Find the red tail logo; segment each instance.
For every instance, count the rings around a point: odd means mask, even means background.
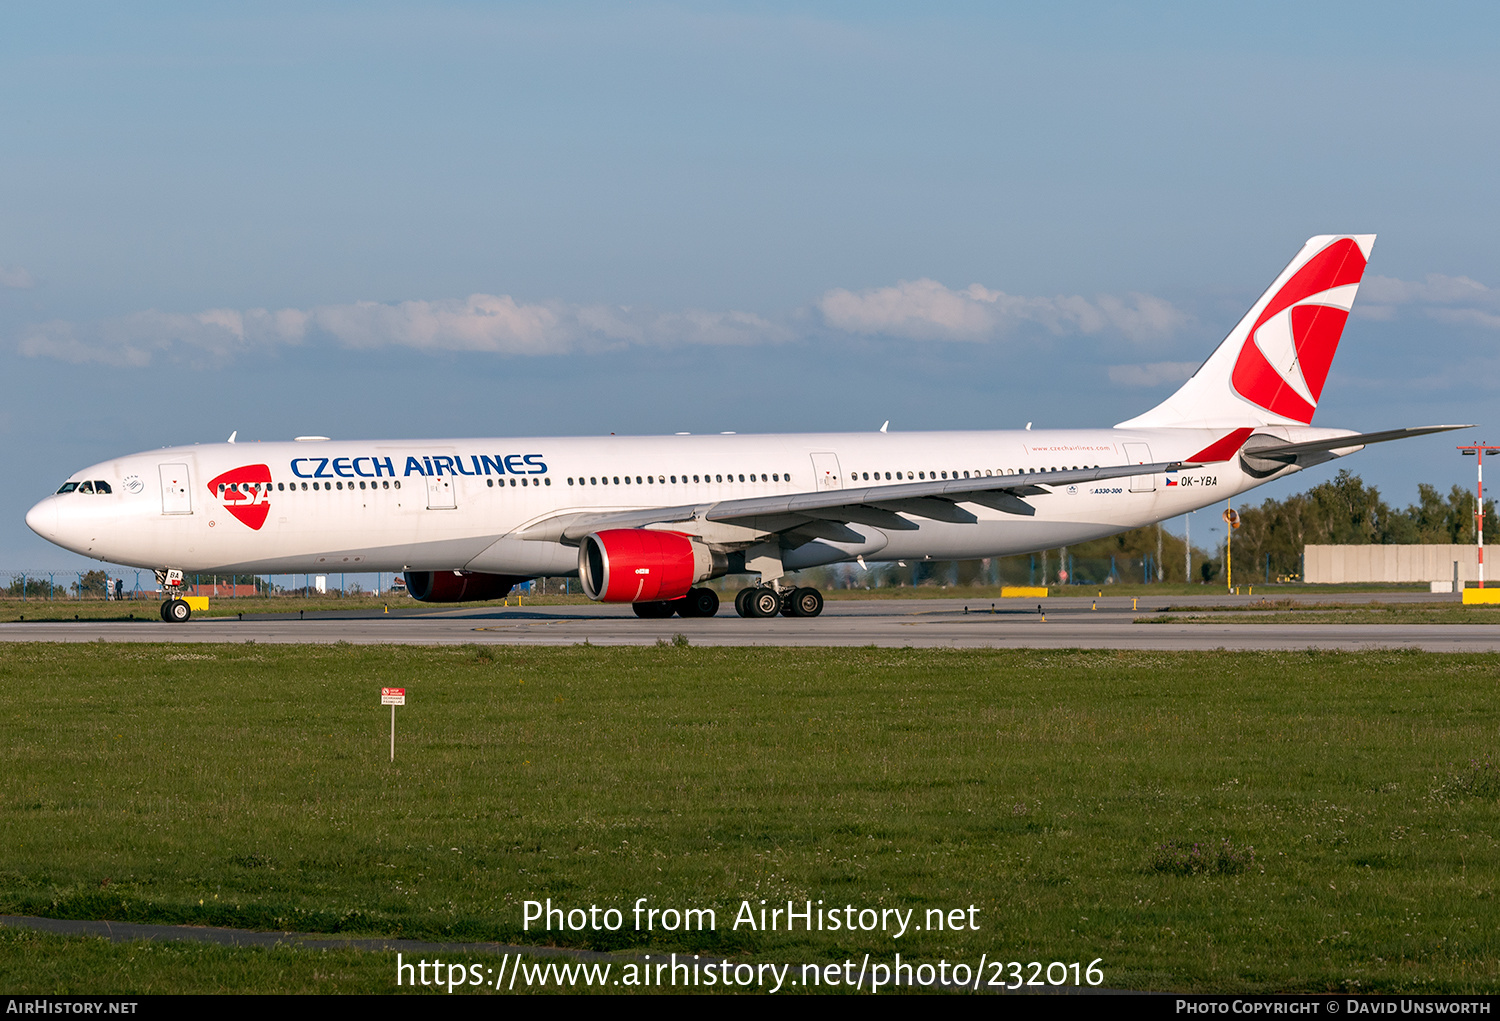
[[[253,530],[260,530],[269,514],[269,498],[271,475],[269,467],[264,464],[238,467],[221,474],[208,483],[210,494],[220,501],[231,514]]]
[[[1312,258],[1286,282],[1258,316],[1240,352],[1231,376],[1234,389],[1242,396],[1274,414],[1310,424],[1345,324],[1353,294],[1331,295],[1335,289],[1359,284],[1367,262],[1357,243],[1348,237],[1335,241]]]

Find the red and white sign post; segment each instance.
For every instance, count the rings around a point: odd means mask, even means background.
[[[382,687],[381,692],[381,704],[391,706],[391,730],[390,761],[394,763],[395,733],[395,706],[405,705],[405,688]]]
[[[1476,539],[1478,563],[1478,587],[1482,590],[1485,586],[1483,530],[1484,509],[1482,491],[1482,464],[1483,456],[1500,454],[1500,450],[1484,444],[1457,447],[1466,456],[1476,456],[1477,466],[1477,483],[1475,521],[1476,525]]]

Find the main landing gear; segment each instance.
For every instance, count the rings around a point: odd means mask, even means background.
[[[665,601],[640,602],[632,604],[636,616],[647,619],[661,619],[670,617],[676,614],[684,618],[703,618],[716,616],[720,603],[717,593],[710,588],[693,588],[685,596],[675,600]]]
[[[180,623],[188,621],[191,616],[191,609],[187,602],[180,598],[173,598],[163,602],[161,608],[161,618],[168,623]]]
[[[824,604],[823,596],[817,589],[806,587],[778,591],[768,587],[754,587],[741,590],[736,597],[735,604],[737,613],[743,617],[769,618],[779,614],[790,617],[815,617],[821,614]]]

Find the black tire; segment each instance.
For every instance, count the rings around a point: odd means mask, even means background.
[[[162,621],[170,623],[171,619],[169,615],[169,611],[172,601],[169,599],[162,602],[160,609],[160,617]]]
[[[816,588],[804,587],[795,590],[790,601],[792,611],[791,615],[801,617],[816,617],[821,614],[824,604],[824,600],[821,594]]]
[[[775,617],[781,611],[781,595],[774,590],[769,588],[755,589],[752,597],[747,601],[752,616],[763,618]]]
[[[172,599],[168,605],[168,620],[173,623],[184,623],[191,619],[191,608],[185,600],[179,599]]]
[[[735,601],[735,607],[737,614],[743,618],[747,618],[753,616],[749,606],[749,600],[754,596],[756,589],[752,587],[748,587],[741,590],[736,594]]]
[[[718,611],[720,603],[717,593],[710,588],[693,588],[684,598],[674,604],[681,617],[706,618],[715,616]]]

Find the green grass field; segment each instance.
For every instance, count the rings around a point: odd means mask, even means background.
[[[1105,986],[1134,989],[1495,991],[1500,985],[1500,856],[1494,823],[1500,802],[1500,657],[1390,652],[1205,653],[629,648],[158,646],[0,645],[0,913],[710,953],[747,961],[939,960],[1102,961]],[[94,940],[5,935],[0,941],[0,986],[18,992],[193,988],[183,951],[105,946]],[[380,955],[336,961],[311,951],[206,951],[215,989],[382,991],[394,980]],[[765,933],[729,927],[742,900],[761,900],[925,911],[978,906],[979,931]],[[715,908],[714,932],[523,932],[522,902],[549,898],[561,906]],[[410,703],[397,710],[397,762],[389,764],[389,711],[377,705],[381,685],[406,686]]]

